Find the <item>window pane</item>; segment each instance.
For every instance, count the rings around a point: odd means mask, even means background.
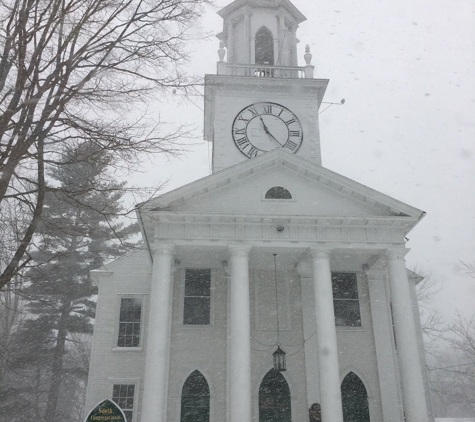
[[[291,422],[291,401],[290,390],[286,381],[281,373],[272,369],[265,376],[260,386],[259,393],[259,422]]]
[[[210,325],[210,303],[211,269],[187,269],[185,277],[184,319],[184,324],[195,325]]]
[[[357,277],[355,273],[332,273],[332,277],[333,295],[334,299],[358,299]]]
[[[140,333],[141,311],[142,310],[141,299],[137,298],[122,298],[120,306],[120,316],[117,347],[138,347],[140,344]]]
[[[197,325],[210,325],[210,298],[206,297],[185,297],[184,308],[184,324]]]
[[[343,381],[341,385],[341,391],[344,422],[369,422],[370,419],[367,392],[363,383],[356,374],[350,372]]]
[[[288,190],[282,187],[278,186],[272,188],[268,190],[265,196],[265,199],[292,199],[292,196]]]
[[[361,326],[361,321],[359,304],[359,300],[334,300],[334,304],[335,322],[336,326]]]
[[[210,296],[211,269],[186,269],[185,286],[185,296]]]
[[[255,63],[262,65],[274,65],[274,45],[273,36],[270,30],[263,26],[256,34],[255,41]]]
[[[194,371],[188,378],[183,386],[181,401],[181,413],[180,422],[209,422],[210,396],[209,387],[207,382],[203,375],[198,371]]]
[[[113,390],[112,399],[123,411],[127,419],[127,422],[132,422],[134,404],[134,400],[135,384],[118,384],[113,386]]]

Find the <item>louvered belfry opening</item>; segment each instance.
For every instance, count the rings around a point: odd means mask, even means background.
[[[263,65],[274,66],[274,41],[272,33],[269,29],[264,26],[257,31],[255,39],[255,63],[259,65]]]

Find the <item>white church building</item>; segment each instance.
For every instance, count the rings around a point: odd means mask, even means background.
[[[419,315],[415,294],[416,276],[405,268],[405,237],[423,216],[424,212],[322,167],[318,113],[329,80],[315,78],[309,50],[305,56],[306,66],[297,67],[297,26],[306,19],[289,0],[236,0],[218,12],[224,21],[217,74],[205,76],[204,135],[213,147],[211,175],[157,197],[137,207],[145,249],[115,261],[93,272],[99,288],[86,406],[87,411],[107,397],[119,405],[131,422],[432,422]]]

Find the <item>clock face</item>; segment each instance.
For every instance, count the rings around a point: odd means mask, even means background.
[[[250,105],[241,110],[234,120],[232,127],[232,133],[233,139],[238,149],[250,159],[276,148],[283,148],[293,153],[297,152],[301,145],[303,140],[303,131],[300,123],[296,115],[287,108],[276,103],[266,102],[261,102]]]

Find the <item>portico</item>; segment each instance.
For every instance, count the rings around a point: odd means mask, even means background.
[[[144,407],[143,422],[148,411],[151,415],[166,414],[167,391],[166,382],[160,383],[156,380],[167,380],[168,375],[163,368],[169,369],[171,334],[166,314],[170,314],[172,299],[170,292],[173,282],[172,274],[175,266],[194,267],[198,261],[201,267],[223,267],[228,275],[229,302],[228,323],[229,348],[228,378],[227,383],[230,389],[229,412],[231,421],[252,421],[251,337],[250,269],[272,270],[272,257],[274,253],[278,255],[279,271],[296,271],[302,280],[312,279],[315,312],[310,321],[304,321],[304,325],[316,325],[316,349],[313,353],[318,363],[319,397],[323,420],[343,421],[340,394],[341,374],[338,356],[337,329],[334,316],[331,271],[354,271],[358,269],[362,273],[370,270],[370,266],[379,261],[387,266],[394,311],[394,324],[396,336],[403,348],[409,349],[410,353],[401,358],[407,359],[406,364],[401,366],[401,375],[407,415],[415,421],[428,412],[424,407],[425,400],[423,396],[415,394],[413,386],[424,382],[419,355],[410,340],[416,329],[410,308],[401,308],[400,303],[410,303],[403,295],[410,295],[410,288],[405,269],[403,257],[407,251],[403,248],[388,247],[383,244],[360,245],[356,248],[350,245],[345,248],[343,244],[298,245],[283,241],[278,245],[271,246],[256,242],[231,242],[231,244],[197,241],[191,243],[176,238],[175,242],[154,243],[154,257],[153,280],[157,280],[157,289],[152,288],[151,303],[151,321],[160,322],[162,328],[153,328],[156,335],[147,345],[147,356],[155,356],[153,365],[146,371],[145,386],[154,398],[147,400],[151,408]],[[169,301],[153,302],[155,298],[168,297]]]

